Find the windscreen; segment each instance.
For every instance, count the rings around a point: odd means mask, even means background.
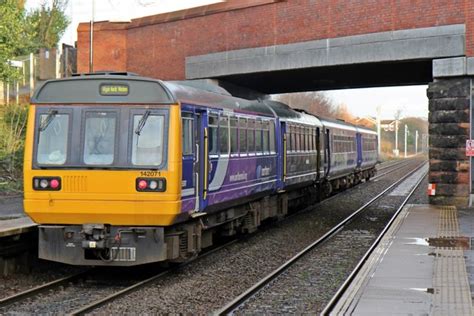
[[[95,168],[142,168],[163,169],[166,165],[166,157],[168,130],[168,107],[141,109],[137,107],[125,107],[121,106],[101,108],[87,106],[61,107],[56,106],[51,108],[39,107],[37,111],[36,126],[36,139],[34,167],[45,168],[50,167],[58,168],[62,167]]]
[[[37,156],[36,158],[39,164],[50,165],[61,165],[65,164],[67,157],[69,122],[69,114],[57,114],[57,112],[51,112],[47,114],[41,114],[39,119],[40,125],[38,129],[38,139]]]

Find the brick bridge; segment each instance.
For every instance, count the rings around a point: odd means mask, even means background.
[[[170,80],[213,78],[237,95],[250,95],[250,89],[264,93],[277,93],[344,88],[417,84],[428,83],[430,138],[430,183],[437,183],[437,195],[429,198],[431,202],[467,205],[472,192],[470,160],[465,155],[465,142],[471,135],[471,115],[472,81],[474,77],[474,0],[370,0],[358,1],[336,0],[231,0],[220,3],[181,11],[135,19],[128,23],[96,22],[94,26],[94,70],[112,70],[131,71],[147,76]],[[89,72],[89,23],[82,23],[78,29],[78,72]]]

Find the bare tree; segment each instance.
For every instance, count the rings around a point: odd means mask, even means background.
[[[337,110],[338,106],[334,104],[334,103],[327,95],[322,92],[302,92],[300,93],[296,93],[284,94],[276,95],[272,96],[273,99],[287,104],[292,108],[305,110],[306,112],[325,117],[336,118],[337,114]]]

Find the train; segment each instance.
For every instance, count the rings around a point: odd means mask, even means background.
[[[341,121],[326,119],[269,99],[248,100],[236,97],[217,85],[188,81],[163,81],[127,73],[103,72],[47,81],[35,91],[29,108],[24,157],[24,210],[39,225],[38,258],[74,265],[95,266],[131,266],[155,262],[182,262],[193,258],[202,250],[229,236],[254,232],[266,220],[281,219],[293,208],[298,208],[369,179],[375,175],[378,156],[377,135],[374,131]]]

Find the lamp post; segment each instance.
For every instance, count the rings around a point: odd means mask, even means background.
[[[418,130],[416,130],[415,135],[415,154],[419,153],[418,152],[418,136],[419,138],[418,134]]]
[[[399,156],[398,143],[398,119],[396,119],[395,122],[395,156],[397,157]]]
[[[404,146],[405,144],[404,149],[404,157],[407,158],[407,142],[408,128],[406,124],[405,125],[405,133],[404,138],[405,136]]]
[[[380,120],[381,112],[381,105],[377,106],[377,130],[378,154],[380,157],[381,153],[381,124]]]

